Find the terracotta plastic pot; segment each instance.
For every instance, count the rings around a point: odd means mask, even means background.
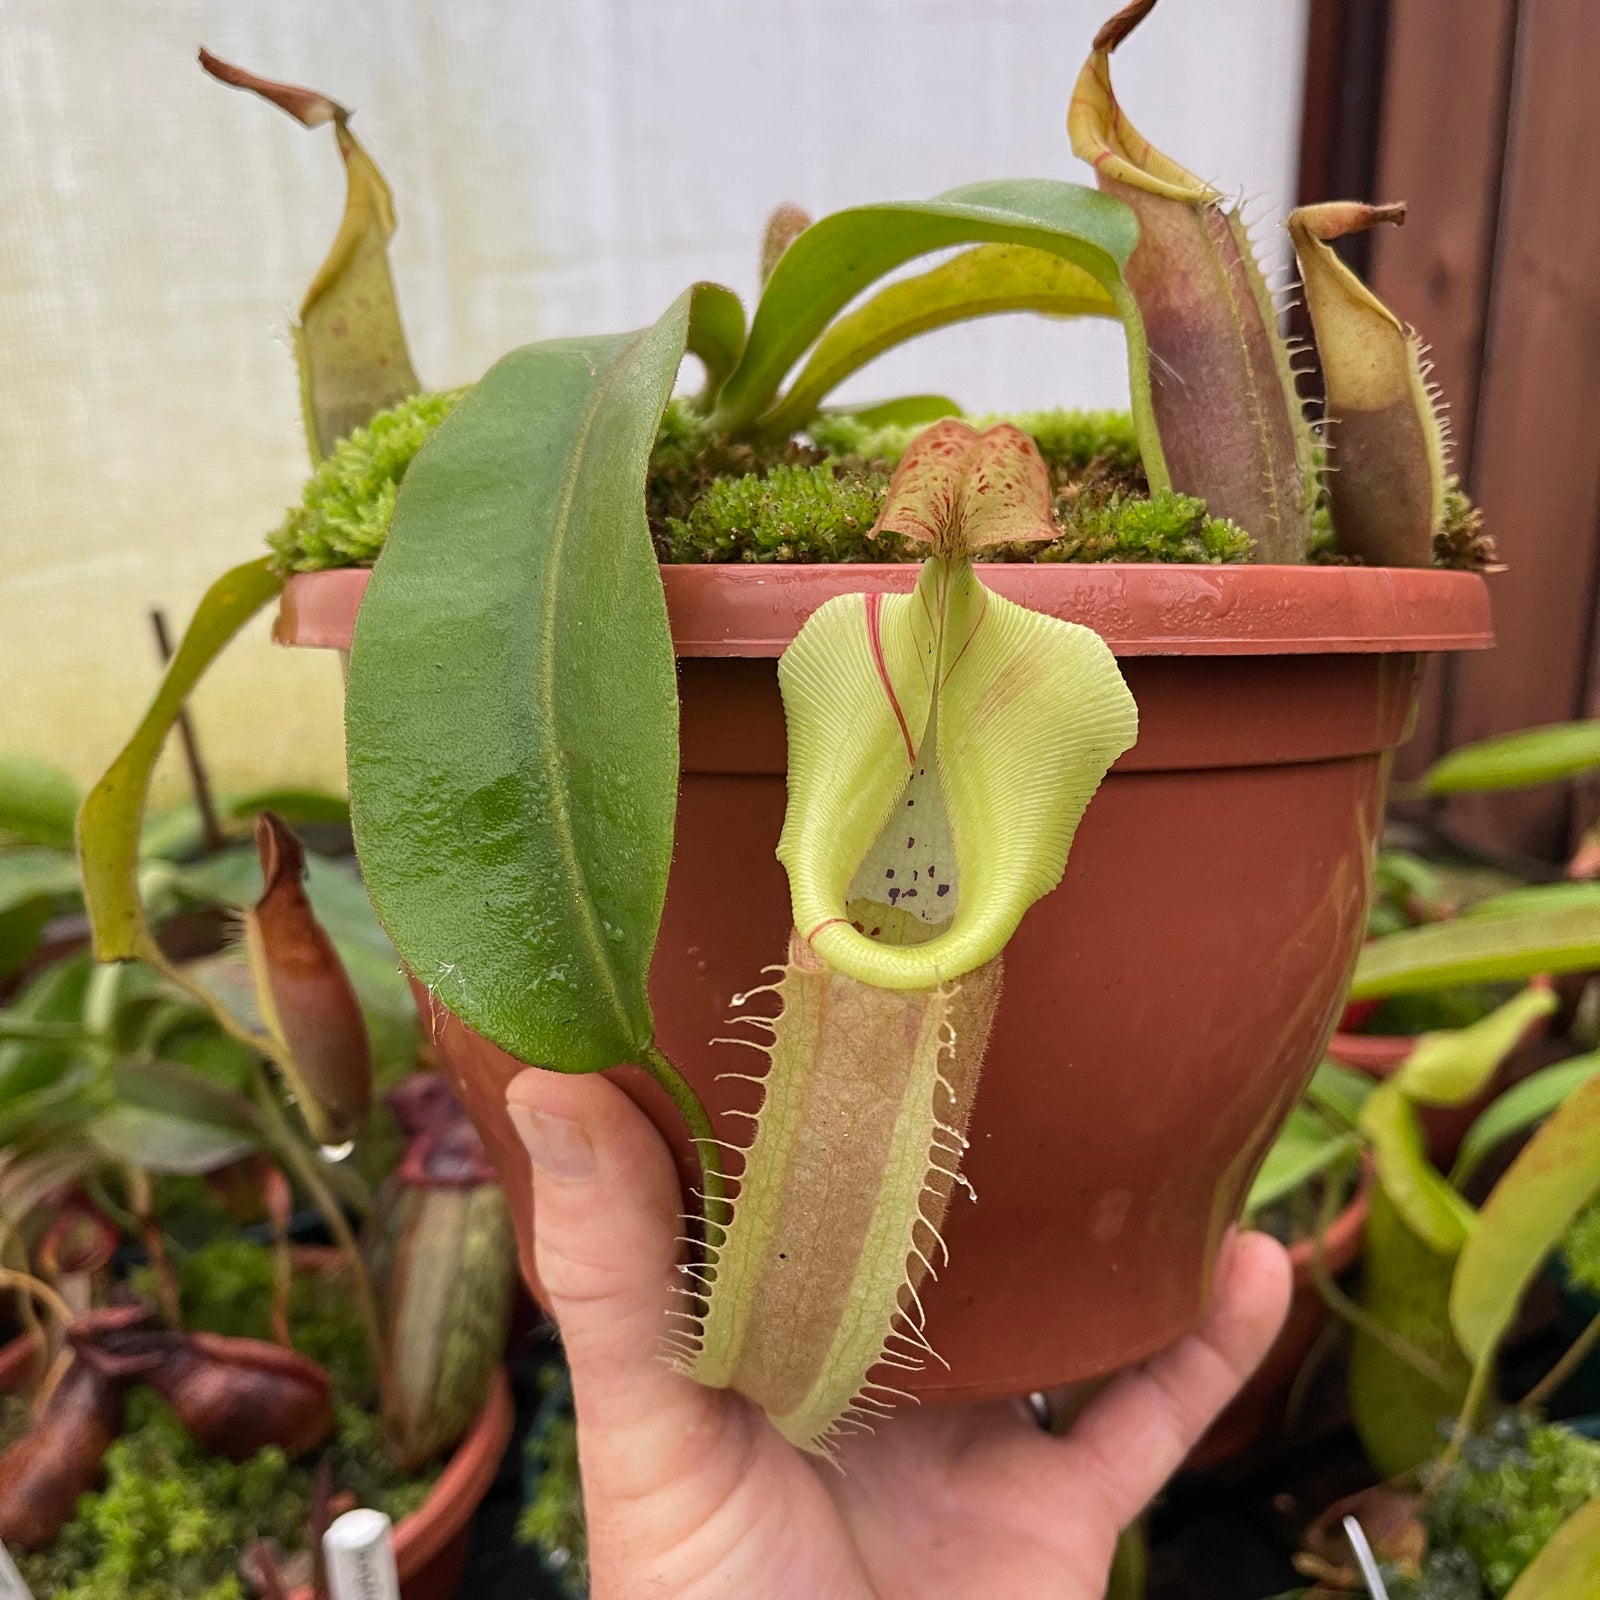
[[[1220,1240],[1330,1033],[1362,935],[1391,750],[1409,731],[1422,652],[1481,648],[1491,643],[1487,591],[1478,577],[1426,569],[1020,565],[986,566],[984,580],[1010,599],[1095,628],[1117,652],[1140,709],[1140,736],[1089,806],[1060,887],[1030,910],[1007,950],[1005,987],[978,1095],[965,1169],[978,1203],[957,1194],[944,1225],[951,1264],[923,1293],[929,1339],[949,1365],[893,1380],[930,1398],[969,1399],[1025,1392],[1103,1374],[1171,1343],[1204,1314]],[[782,958],[790,920],[786,879],[774,856],[785,803],[785,733],[774,660],[819,603],[847,590],[909,591],[913,566],[744,566],[662,569],[680,670],[682,771],[675,852],[650,988],[661,1041],[736,1143],[749,1124],[722,1114],[755,1107],[760,1090],[718,1076],[748,1064],[712,1041],[764,965]],[[504,1173],[530,1269],[526,1162],[504,1115],[503,1090],[517,1065],[424,997],[440,1051]],[[274,637],[284,643],[347,649],[367,574],[354,570],[294,577],[285,593]],[[656,1119],[691,1172],[690,1150],[666,1103],[632,1067],[616,1075]]]
[[[1448,1169],[1473,1123],[1495,1098],[1541,1064],[1535,1050],[1549,1035],[1551,1016],[1535,1017],[1481,1094],[1462,1106],[1418,1106],[1418,1113],[1426,1136],[1429,1155],[1436,1165]],[[1417,1035],[1367,1034],[1343,1031],[1351,1023],[1348,1007],[1337,1030],[1329,1040],[1326,1053],[1333,1061],[1382,1081],[1394,1076],[1415,1048]],[[1551,980],[1542,977],[1532,980],[1537,985],[1549,989]]]
[[[1207,1470],[1224,1463],[1272,1436],[1282,1425],[1289,1396],[1297,1378],[1333,1315],[1317,1290],[1313,1275],[1314,1249],[1311,1239],[1300,1239],[1289,1248],[1294,1277],[1291,1302],[1286,1322],[1257,1371],[1196,1447],[1185,1463],[1185,1470]],[[1323,1260],[1331,1276],[1338,1277],[1353,1265],[1361,1253],[1371,1200],[1372,1176],[1367,1172],[1355,1194],[1322,1235]]]
[[[496,1475],[513,1430],[515,1415],[509,1381],[503,1369],[496,1372],[486,1405],[447,1463],[422,1506],[401,1521],[393,1537],[403,1600],[454,1600],[470,1548],[472,1519]],[[32,1354],[32,1343],[25,1335],[0,1348],[0,1394],[17,1389],[26,1381]],[[290,1600],[314,1600],[311,1587],[292,1590]]]

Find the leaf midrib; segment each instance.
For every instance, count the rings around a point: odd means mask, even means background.
[[[556,616],[560,594],[562,566],[575,496],[589,438],[599,414],[621,370],[649,330],[636,333],[611,366],[582,418],[551,526],[550,577],[543,608],[537,691],[542,719],[539,756],[547,776],[557,842],[580,935],[590,953],[621,1035],[631,1039],[631,1021],[607,947],[596,922],[594,908],[572,830],[570,796],[556,732],[555,680]]]

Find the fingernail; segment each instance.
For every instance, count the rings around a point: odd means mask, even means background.
[[[571,1181],[587,1179],[593,1175],[595,1165],[593,1148],[585,1129],[574,1120],[539,1112],[524,1104],[509,1101],[507,1110],[534,1167],[555,1177]]]

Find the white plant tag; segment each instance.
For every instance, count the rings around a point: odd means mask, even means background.
[[[357,1508],[335,1519],[324,1536],[324,1551],[332,1600],[401,1600],[389,1516],[375,1510]]]
[[[32,1594],[4,1545],[0,1543],[0,1600],[33,1600]]]

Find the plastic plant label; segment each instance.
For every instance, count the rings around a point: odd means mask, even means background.
[[[324,1534],[324,1551],[332,1600],[401,1600],[393,1544],[391,1519],[384,1513],[369,1509],[355,1509],[337,1518]]]
[[[0,1600],[35,1600],[4,1545],[0,1543]]]

